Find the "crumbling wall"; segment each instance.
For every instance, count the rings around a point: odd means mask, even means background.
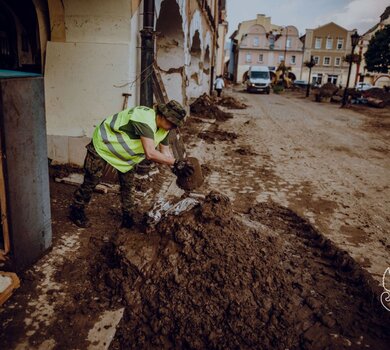
[[[156,10],[158,17],[156,24],[157,37],[156,42],[156,60],[161,72],[162,78],[169,98],[174,99],[182,103],[186,103],[184,71],[185,61],[185,49],[186,45],[185,40],[183,13],[185,3],[181,1],[181,7],[176,0],[166,0],[156,3]]]
[[[201,59],[202,51],[201,49],[202,43],[199,31],[197,29],[191,39],[191,47],[190,51],[191,55],[191,59],[190,64],[188,68],[188,83],[187,94],[189,98],[194,97],[196,98],[201,92],[203,77],[203,63]]]

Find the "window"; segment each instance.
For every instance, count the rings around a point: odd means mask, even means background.
[[[259,60],[259,62],[263,62],[263,54],[259,54],[258,62]]]
[[[333,38],[328,37],[326,41],[326,49],[332,49],[333,47]]]
[[[340,66],[341,62],[341,58],[340,57],[336,57],[335,60],[335,66]]]
[[[317,66],[319,63],[319,57],[317,56],[312,57],[314,58],[314,61]]]
[[[330,65],[330,57],[324,57],[323,64],[326,65]]]
[[[253,46],[258,47],[259,45],[259,37],[254,37],[253,42]]]
[[[274,49],[275,37],[273,34],[270,34],[268,38],[269,42],[269,46],[270,50],[273,50]]]
[[[279,55],[278,59],[278,63],[281,63],[284,59],[284,55]]]
[[[296,62],[296,56],[294,55],[292,56],[291,57],[290,62],[291,64],[295,64]]]
[[[292,41],[289,37],[286,42],[286,48],[291,48],[292,46]]]
[[[319,74],[314,74],[312,77],[312,84],[318,86],[320,86],[322,84],[322,80],[323,74],[321,73],[317,73]]]
[[[330,83],[337,85],[337,81],[338,77],[337,75],[328,75],[328,77],[327,82]]]
[[[315,49],[320,49],[322,45],[322,38],[316,38],[315,41]]]
[[[340,38],[338,38],[337,43],[337,50],[339,50],[343,49],[343,47],[344,39]]]
[[[252,63],[252,58],[251,53],[247,53],[246,56],[246,62],[250,63],[251,61]]]

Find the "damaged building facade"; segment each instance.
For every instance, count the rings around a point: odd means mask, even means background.
[[[58,163],[82,164],[85,153],[84,146],[89,140],[95,126],[104,118],[122,109],[124,97],[123,93],[131,94],[128,100],[129,107],[138,104],[141,67],[140,57],[141,45],[140,33],[143,22],[143,0],[121,0],[115,1],[93,0],[87,2],[74,0],[0,0],[4,27],[0,30],[2,46],[9,47],[8,55],[1,54],[1,68],[30,71],[43,74],[45,86],[45,101],[49,158]],[[210,85],[217,71],[218,43],[225,40],[218,35],[226,33],[224,29],[225,0],[154,0],[155,44],[155,57],[169,98],[187,105],[190,99],[210,90]]]

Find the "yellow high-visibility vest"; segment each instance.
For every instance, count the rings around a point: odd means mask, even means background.
[[[169,132],[161,128],[157,128],[156,119],[156,114],[154,110],[147,107],[140,106],[133,108],[124,110],[105,119],[95,130],[93,136],[92,141],[97,153],[105,160],[120,172],[125,173],[132,169],[134,165],[140,163],[145,157],[145,152],[140,139],[131,139],[128,134],[119,128],[132,121],[145,123],[153,130],[155,147],[157,147],[165,138]]]

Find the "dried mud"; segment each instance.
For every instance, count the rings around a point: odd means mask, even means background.
[[[207,94],[203,94],[193,102],[190,106],[190,111],[193,116],[202,118],[211,119],[215,119],[221,122],[226,121],[234,116],[230,113],[224,112],[218,107],[213,99]]]
[[[211,192],[202,204],[182,215],[165,219],[145,235],[138,232],[121,231],[109,254],[111,267],[100,271],[100,281],[106,281],[109,289],[122,296],[127,307],[111,349],[238,349],[357,349],[362,348],[385,349],[390,340],[389,316],[374,296],[375,285],[369,276],[344,252],[337,249],[308,223],[289,210],[270,203],[257,204],[245,216],[235,214],[228,198],[216,192]]]
[[[210,129],[206,131],[202,132],[198,134],[198,137],[204,140],[208,143],[213,143],[216,141],[222,141],[235,142],[233,141],[239,137],[236,133],[219,130],[217,128],[213,128],[213,130]]]

